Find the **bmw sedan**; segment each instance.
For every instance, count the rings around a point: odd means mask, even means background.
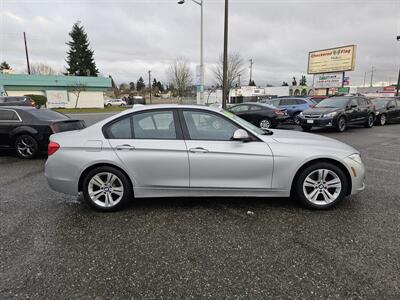
[[[80,131],[59,133],[50,136],[49,156],[45,166],[45,175],[51,188],[62,193],[77,195],[81,192],[86,203],[94,209],[102,211],[113,211],[121,208],[133,198],[160,197],[242,197],[246,196],[263,197],[287,197],[292,196],[309,208],[326,209],[334,206],[347,196],[363,190],[365,171],[359,152],[350,146],[333,139],[307,133],[278,130],[263,130],[227,111],[195,106],[164,105],[160,106],[142,106],[127,110]]]

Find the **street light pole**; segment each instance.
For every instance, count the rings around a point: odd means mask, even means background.
[[[151,77],[151,70],[148,71],[149,79],[149,101],[151,105],[152,102],[152,92]]]
[[[204,88],[205,82],[204,55],[204,21],[203,4],[203,0],[190,0],[201,7],[201,18],[200,39],[200,103],[204,104]],[[179,0],[177,4],[184,4],[186,0]]]
[[[227,98],[229,94],[228,80],[227,76],[228,62],[228,11],[229,13],[228,4],[229,6],[228,0],[225,0],[225,11],[224,32],[224,44],[223,65],[223,91],[222,108],[225,109],[226,107]]]
[[[399,67],[398,82],[397,80],[396,92],[396,96],[399,96],[400,84],[400,69]],[[399,41],[400,43],[400,35],[398,36],[397,37],[397,41]]]

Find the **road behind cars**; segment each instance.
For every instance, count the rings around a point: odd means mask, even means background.
[[[52,192],[47,185],[43,173],[44,159],[25,161],[0,153],[0,225],[2,229],[0,247],[0,298],[107,298],[254,298],[365,298],[396,299],[400,294],[400,238],[399,215],[400,124],[368,129],[354,127],[343,133],[335,133],[320,129],[315,132],[344,141],[360,150],[367,168],[367,190],[342,202],[336,209],[321,212],[307,210],[287,199],[256,199],[252,198],[230,199],[157,199],[137,200],[124,211],[111,214],[100,214],[85,208],[77,198]],[[106,116],[81,117],[89,124]]]

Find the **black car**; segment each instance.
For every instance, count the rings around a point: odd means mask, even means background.
[[[25,96],[3,96],[1,97],[0,98],[0,106],[28,106],[33,107],[35,106],[35,102],[29,97]]]
[[[334,128],[338,131],[341,132],[345,131],[348,125],[353,124],[362,124],[366,127],[371,127],[374,125],[375,117],[375,108],[371,100],[361,96],[343,96],[339,97],[332,97],[323,100],[312,108],[303,111],[300,115],[300,120],[301,126],[304,131],[309,131],[313,127],[330,127]]]
[[[376,99],[372,99],[372,103],[375,105],[376,109],[376,120],[375,124],[383,126],[387,123],[391,123],[400,122],[400,99],[392,98],[374,98]]]
[[[285,109],[280,109],[270,105],[261,103],[244,103],[238,105],[232,106],[229,111],[240,117],[256,126],[257,126],[263,129],[274,128],[279,124],[285,122],[289,117]]]
[[[57,112],[45,109],[37,109],[33,107],[26,107],[22,106],[8,107],[0,107],[0,148],[10,148],[15,149],[18,156],[27,159],[35,157],[39,153],[47,150],[50,135],[54,133],[82,129],[86,127],[84,121],[71,119],[67,116]]]

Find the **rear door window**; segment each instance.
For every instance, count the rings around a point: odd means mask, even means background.
[[[249,106],[245,105],[238,105],[240,106],[236,106],[231,109],[232,112],[245,112],[249,110]]]
[[[296,99],[282,99],[280,103],[280,105],[295,105],[297,104]]]
[[[177,139],[176,133],[173,111],[162,111],[158,111],[148,112],[136,114],[132,116],[132,122],[134,134],[134,139]]]

